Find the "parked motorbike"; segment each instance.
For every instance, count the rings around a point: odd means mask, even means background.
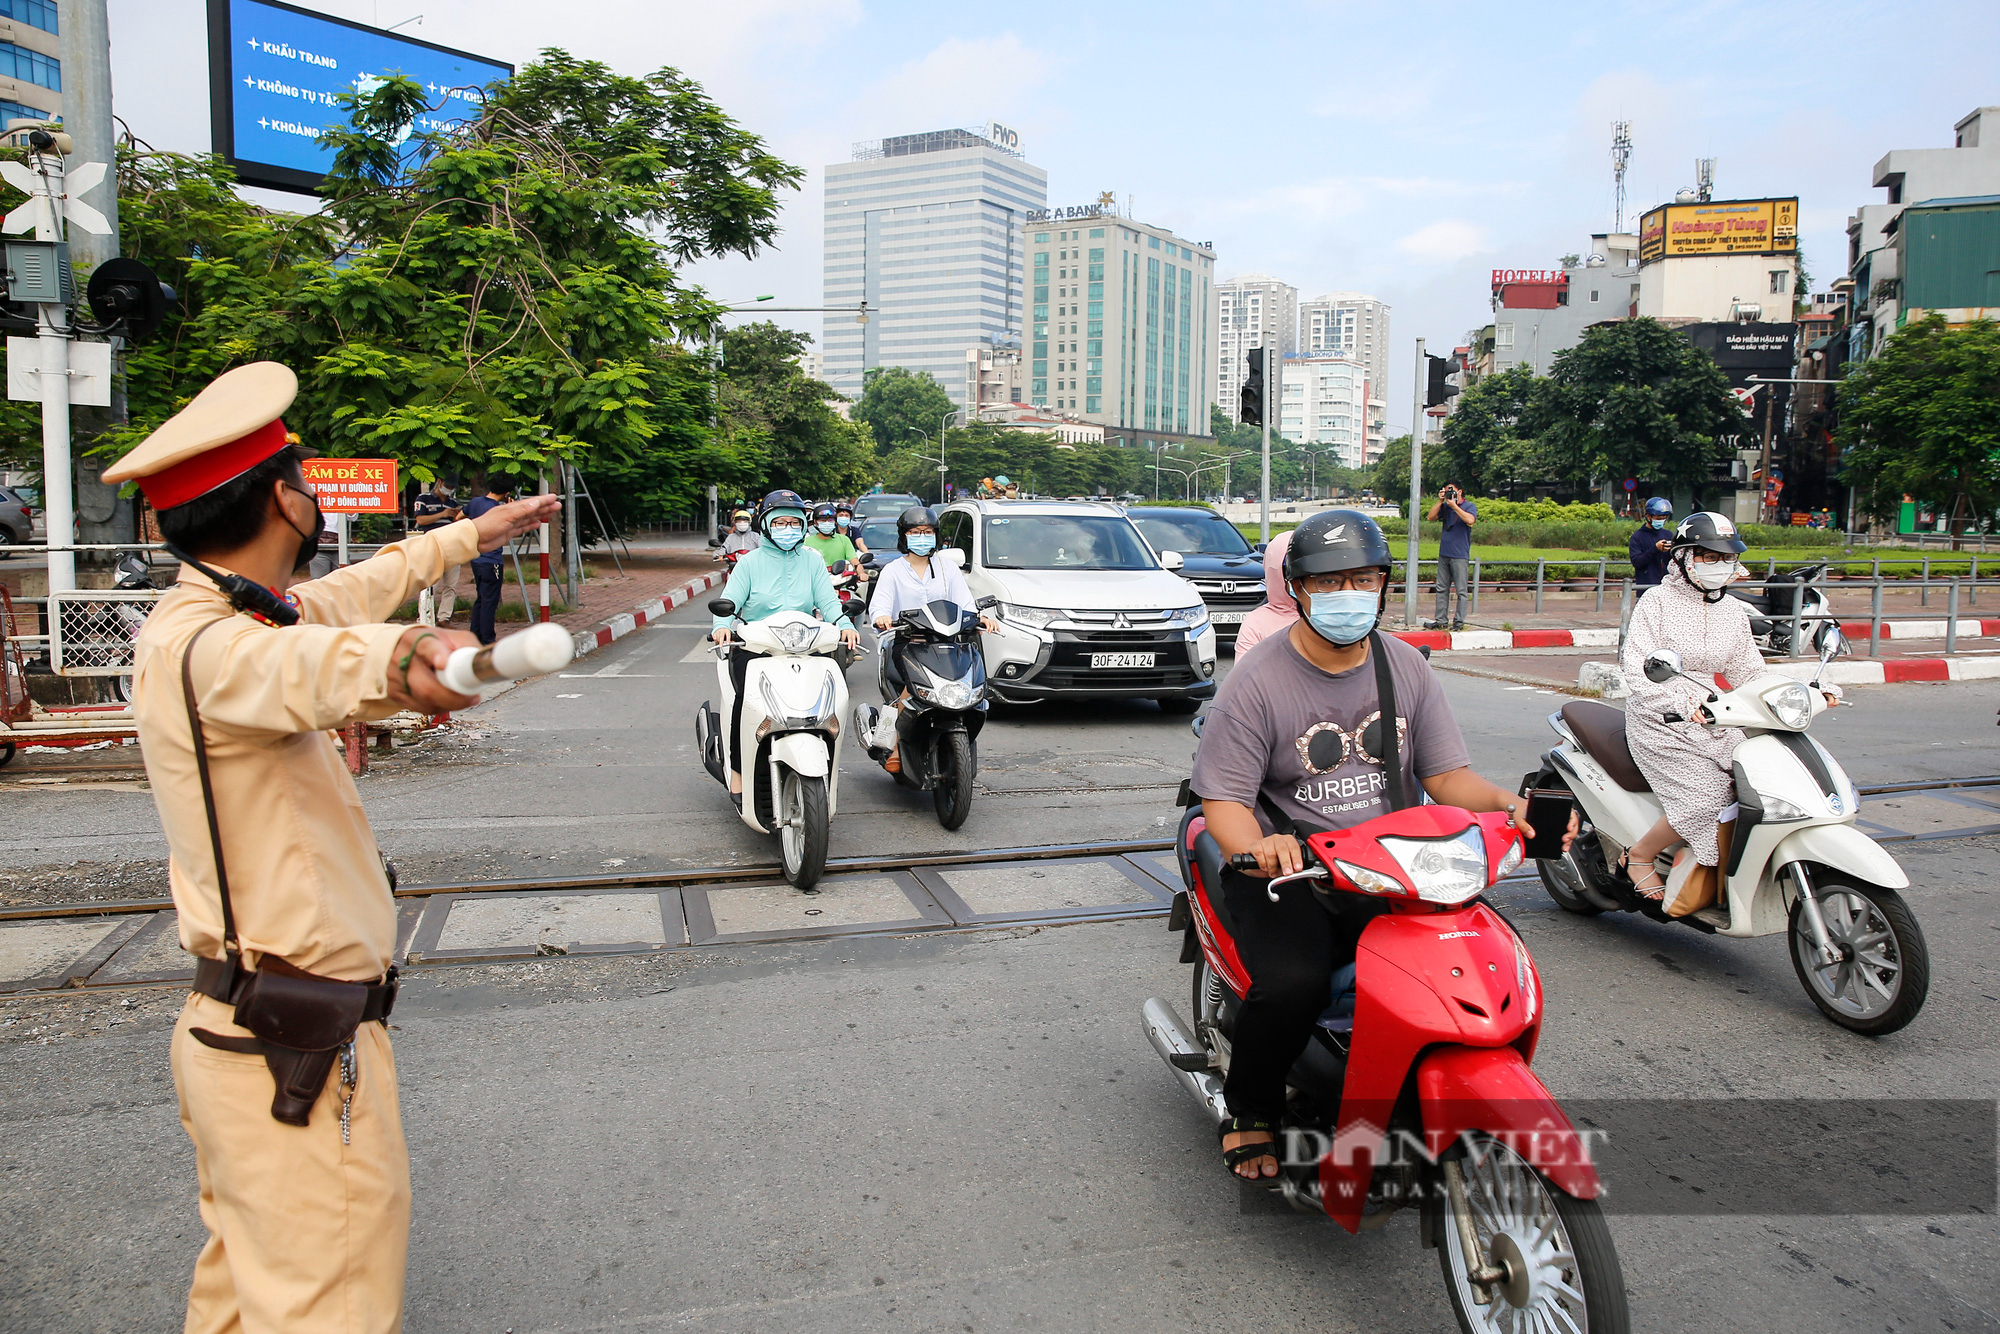
[[[878,683],[883,706],[858,705],[855,713],[856,739],[871,759],[883,766],[895,750],[900,750],[900,769],[892,775],[901,786],[932,792],[937,818],[947,831],[961,828],[969,813],[976,773],[976,738],[987,716],[986,675],[977,610],[962,609],[947,600],[904,611],[888,630],[878,634]],[[899,708],[894,704],[901,689],[890,670],[897,647],[910,692]],[[983,598],[980,609],[995,601]]]
[[[785,880],[797,888],[811,889],[824,873],[831,817],[837,809],[838,777],[836,747],[848,695],[835,655],[840,646],[838,627],[803,612],[783,611],[752,623],[735,622],[737,643],[715,645],[721,707],[704,701],[696,715],[696,736],[706,770],[727,787],[733,757],[739,757],[743,791],[735,800],[742,820],[754,830],[778,833]],[[736,702],[730,659],[737,651],[747,655],[739,727],[732,732],[728,724]],[[708,604],[715,616],[735,617],[734,601],[719,597]]]
[[[151,569],[144,556],[135,552],[124,552],[117,561],[114,587],[121,590],[157,590],[162,586],[153,580]],[[129,603],[113,603],[114,607],[128,637],[135,640],[145,621],[149,610]],[[129,704],[133,698],[133,674],[104,678],[109,697],[118,702]]]
[[[1364,895],[1385,909],[1361,933],[1354,963],[1336,971],[1328,1009],[1288,1078],[1290,1096],[1277,1189],[1300,1210],[1328,1215],[1350,1232],[1378,1229],[1398,1207],[1418,1207],[1422,1243],[1438,1249],[1448,1296],[1461,1330],[1627,1330],[1628,1322],[1620,1265],[1600,1207],[1598,1175],[1564,1111],[1529,1068],[1539,1035],[1544,993],[1526,945],[1480,895],[1522,861],[1521,840],[1503,813],[1476,815],[1454,807],[1418,804],[1343,830],[1306,837],[1307,869],[1271,880],[1268,892],[1289,881],[1305,880],[1332,912],[1336,895]],[[1162,998],[1149,999],[1142,1010],[1147,1037],[1217,1124],[1228,1117],[1222,1090],[1238,1013],[1251,984],[1235,945],[1220,886],[1224,860],[1197,803],[1189,806],[1180,829],[1179,858],[1185,889],[1175,897],[1168,927],[1184,932],[1181,960],[1193,964],[1192,1030]],[[1240,870],[1256,869],[1247,853],[1233,860]]]
[[[1729,588],[1729,595],[1752,605],[1751,629],[1757,648],[1767,657],[1793,657],[1792,630],[1796,614],[1802,637],[1814,634],[1813,627],[1828,615],[1829,601],[1823,589],[1816,584],[1828,566],[1822,562],[1773,576],[1761,590]]]
[[[1692,721],[1669,712],[1668,723],[1743,730],[1745,737],[1732,756],[1739,813],[1717,905],[1670,919],[1660,903],[1637,894],[1630,878],[1613,870],[1619,857],[1660,818],[1663,806],[1630,756],[1624,712],[1595,701],[1573,700],[1548,720],[1563,741],[1543,755],[1541,768],[1524,786],[1571,791],[1586,821],[1567,855],[1538,863],[1545,890],[1562,908],[1586,916],[1609,910],[1636,911],[1714,935],[1743,938],[1788,932],[1794,972],[1817,1008],[1834,1022],[1857,1033],[1879,1035],[1897,1031],[1913,1021],[1927,997],[1929,965],[1925,936],[1900,893],[1910,882],[1895,860],[1855,824],[1859,801],[1854,785],[1827,749],[1806,732],[1827,706],[1818,687],[1827,665],[1844,647],[1838,624],[1826,620],[1818,632],[1819,668],[1810,684],[1771,674],[1725,692],[1684,672],[1679,655],[1664,649],[1649,656],[1644,671],[1656,683],[1684,675],[1708,693]]]

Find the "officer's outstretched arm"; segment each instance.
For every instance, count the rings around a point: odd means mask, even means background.
[[[436,582],[448,566],[467,564],[480,552],[474,520],[461,520],[384,547],[378,554],[320,578],[295,585],[290,591],[299,602],[303,621],[325,626],[353,626],[383,622],[419,590]]]
[[[193,677],[204,724],[239,736],[269,738],[336,728],[351,721],[389,716],[400,708],[394,688],[402,685],[401,659],[411,652],[404,638],[431,635],[422,645],[424,659],[469,637],[460,633],[389,624],[338,627],[303,623],[280,630],[239,616],[205,634],[196,646]],[[168,708],[179,709],[179,682],[159,683],[147,693]],[[179,674],[179,652],[160,653],[147,668]],[[423,685],[427,663],[412,660],[412,688]]]

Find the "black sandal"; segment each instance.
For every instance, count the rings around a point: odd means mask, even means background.
[[[1221,1123],[1218,1128],[1219,1142],[1232,1134],[1253,1133],[1266,1133],[1273,1137],[1269,1141],[1243,1144],[1223,1150],[1224,1164],[1237,1179],[1254,1184],[1269,1184],[1277,1178],[1263,1176],[1260,1169],[1258,1176],[1247,1177],[1235,1170],[1238,1165],[1267,1157],[1278,1163],[1277,1123],[1259,1117],[1233,1117]]]

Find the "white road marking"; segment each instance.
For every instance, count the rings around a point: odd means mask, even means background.
[[[583,697],[581,694],[560,694],[555,697],[561,699],[579,699]]]
[[[1505,687],[1504,689],[1509,692],[1535,690],[1538,688],[1532,686],[1520,685],[1522,686]]]

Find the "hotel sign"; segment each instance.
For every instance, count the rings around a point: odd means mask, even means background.
[[[1496,269],[1491,271],[1491,289],[1496,292],[1505,286],[1517,284],[1540,285],[1567,285],[1570,276],[1563,269],[1549,270],[1512,270]]]
[[[1730,254],[1785,254],[1797,252],[1797,197],[1775,199],[1708,202],[1664,205],[1643,215],[1640,230],[1640,264],[1667,258]]]

